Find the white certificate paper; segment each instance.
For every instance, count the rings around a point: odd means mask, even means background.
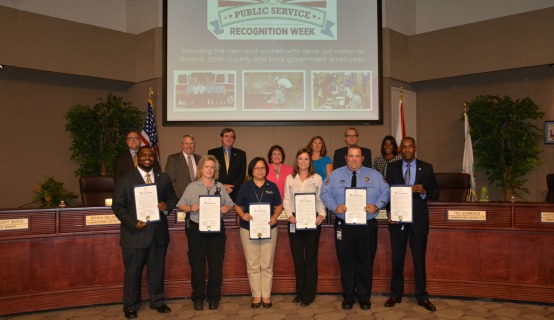
[[[404,185],[396,186],[391,186],[390,191],[390,209],[391,221],[407,223],[413,222],[412,213],[412,191],[411,186]]]
[[[271,203],[258,203],[256,204],[249,204],[249,214],[252,216],[253,220],[250,220],[249,224],[250,226],[250,239],[267,239],[271,238],[271,227],[269,223],[271,215]]]
[[[296,231],[306,230],[311,229],[317,229],[316,220],[317,215],[316,206],[316,193],[298,193],[294,195],[295,207]]]
[[[357,225],[367,224],[366,212],[365,210],[367,193],[366,188],[345,188],[345,205],[347,209],[345,213],[345,223],[348,224],[359,224]]]
[[[221,232],[221,213],[220,215],[221,200],[220,196],[216,195],[204,195],[199,197],[199,232]]]
[[[134,191],[137,219],[144,222],[151,221],[156,221],[160,220],[159,210],[158,205],[157,188],[155,184],[147,184],[145,185],[138,185],[134,186]]]

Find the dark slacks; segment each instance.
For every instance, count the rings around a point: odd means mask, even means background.
[[[404,225],[404,230],[398,229],[390,230],[390,235],[392,255],[391,295],[398,298],[402,297],[404,290],[404,266],[408,240],[410,247],[414,266],[415,282],[415,294],[418,301],[424,301],[430,299],[426,287],[426,263],[425,259],[428,234],[415,235],[412,231],[410,225]]]
[[[223,277],[223,267],[226,237],[223,221],[221,221],[221,232],[207,233],[198,232],[198,224],[190,221],[190,226],[186,228],[186,234],[188,242],[188,256],[191,269],[192,300],[196,302],[200,302],[207,298],[208,302],[213,303],[219,303],[221,296],[221,289]],[[207,260],[209,269],[207,287],[206,286],[206,262]]]
[[[320,226],[315,230],[299,230],[297,229],[295,233],[290,233],[290,222],[289,224],[289,241],[295,269],[296,285],[296,294],[303,302],[313,302],[315,299],[317,289],[318,271],[318,253],[319,241],[321,230]]]
[[[145,264],[147,268],[147,279],[150,302],[150,307],[158,307],[165,304],[164,299],[164,282],[165,260],[167,249],[167,244],[159,245],[154,237],[149,247],[145,248],[122,248],[123,261],[125,269],[124,274],[123,306],[125,310],[134,311],[138,310],[140,306],[142,274]]]
[[[352,302],[357,298],[359,302],[364,302],[369,301],[372,287],[372,274],[373,264],[377,248],[378,228],[377,221],[374,219],[367,221],[367,225],[347,225],[340,219],[342,240],[338,240],[336,236],[339,219],[335,220],[335,242],[339,260],[341,275],[341,282],[343,290],[343,297],[345,301]]]

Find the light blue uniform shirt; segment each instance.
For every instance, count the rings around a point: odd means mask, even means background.
[[[390,200],[390,190],[389,186],[380,173],[374,169],[361,166],[357,171],[356,187],[361,188],[366,188],[366,205],[371,204],[375,204],[378,208],[377,212],[373,214],[366,214],[367,220],[374,219],[378,214],[378,210],[384,208]],[[321,192],[320,197],[327,208],[332,211],[336,210],[337,206],[345,203],[345,189],[351,187],[352,171],[346,165],[333,171],[329,177],[324,181]],[[344,220],[345,214],[336,214],[336,217]]]

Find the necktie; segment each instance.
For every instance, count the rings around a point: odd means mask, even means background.
[[[410,169],[411,165],[412,164],[407,164],[407,167],[404,177],[405,184],[410,185],[411,175]]]
[[[138,158],[137,153],[133,151],[132,154],[134,166],[137,167],[138,163]]]
[[[357,181],[356,171],[353,171],[352,174],[353,174],[352,176],[351,183],[351,187],[356,187]]]
[[[226,168],[227,173],[229,169],[229,157],[228,153],[229,151],[227,148],[224,152],[224,156]]]
[[[147,184],[151,184],[152,182],[151,177],[150,179],[150,174],[148,173],[145,175],[146,181]]]
[[[187,158],[187,164],[189,171],[192,182],[193,181],[195,180],[194,170],[190,154]]]

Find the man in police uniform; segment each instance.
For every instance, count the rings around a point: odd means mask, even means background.
[[[360,146],[353,145],[348,147],[346,158],[346,166],[334,170],[324,182],[320,197],[327,208],[334,211],[336,215],[335,224],[335,241],[341,274],[341,282],[343,289],[343,297],[342,308],[346,310],[352,309],[357,297],[361,309],[366,310],[371,308],[370,296],[372,285],[372,271],[377,245],[377,239],[378,225],[375,219],[380,209],[385,208],[389,201],[390,193],[389,186],[378,171],[362,166],[364,158]],[[345,205],[345,189],[351,187],[362,188],[366,189],[366,204],[365,208],[367,224],[345,224],[345,213],[349,210]]]

